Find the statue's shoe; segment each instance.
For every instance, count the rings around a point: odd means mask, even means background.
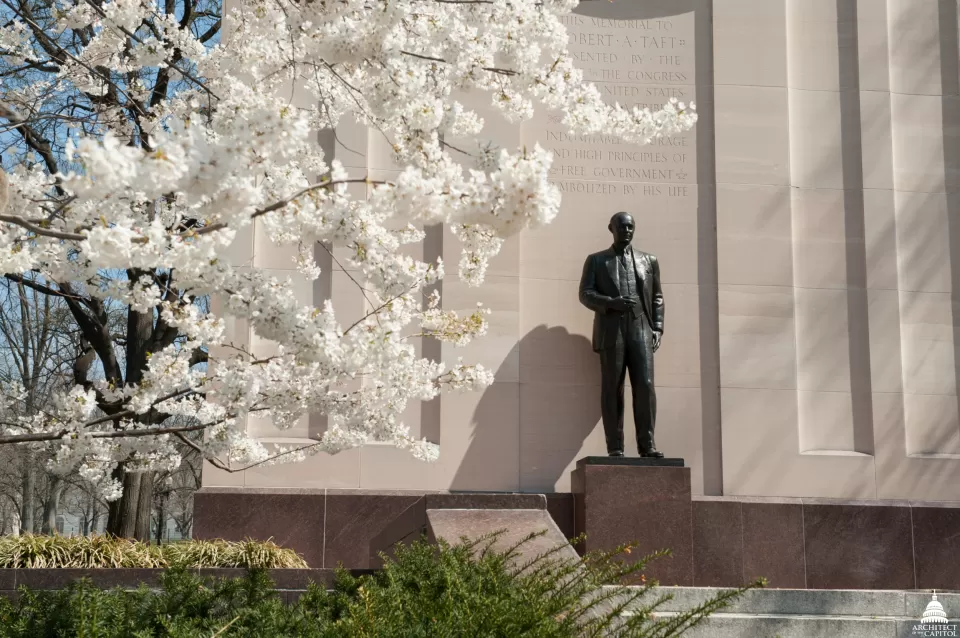
[[[656,449],[651,449],[647,451],[641,451],[640,456],[644,458],[664,458],[664,454]]]

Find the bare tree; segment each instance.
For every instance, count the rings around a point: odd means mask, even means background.
[[[104,285],[111,279],[152,277],[165,300],[175,303],[185,295],[175,284],[172,272],[131,270],[102,273],[102,281],[48,281],[32,275],[7,274],[1,289],[0,347],[6,359],[0,381],[21,381],[26,392],[21,402],[25,415],[42,408],[43,394],[58,375],[89,388],[97,377],[117,387],[140,382],[150,352],[157,352],[181,339],[181,334],[153,312],[139,312],[86,293],[89,289]],[[65,150],[72,127],[88,135],[112,128],[132,130],[129,145],[150,148],[140,118],[174,92],[185,71],[177,73],[178,52],[171,66],[154,73],[146,68],[121,77],[102,68],[103,80],[111,87],[103,96],[79,89],[43,88],[46,77],[54,77],[94,35],[94,27],[63,30],[57,26],[58,4],[50,0],[1,0],[2,17],[27,25],[37,61],[22,65],[0,53],[0,73],[5,87],[38,86],[33,101],[12,103],[5,100],[16,91],[6,91],[0,102],[0,117],[10,123],[2,137],[5,163],[11,166],[40,164],[50,175],[71,170]],[[108,531],[119,536],[148,539],[155,479],[152,472],[137,472],[121,463],[113,476],[123,484],[123,497],[109,505]],[[64,485],[54,480],[48,488],[40,522],[36,521],[38,478],[45,461],[23,444],[17,452],[22,456],[20,523],[23,530],[54,529],[58,501],[63,495]],[[221,3],[215,0],[167,1],[155,20],[173,19],[205,43],[219,36]],[[98,394],[98,406],[106,418],[122,413],[123,408]],[[168,416],[155,410],[140,419],[147,424],[160,425]],[[143,86],[145,99],[134,98],[124,87]],[[206,362],[206,351],[194,352],[196,363]],[[6,203],[6,180],[0,186],[0,202]],[[55,331],[61,328],[73,338],[64,342]],[[153,24],[138,25],[136,32],[149,32]]]
[[[63,510],[76,519],[78,526],[78,534],[87,535],[98,532],[105,516],[107,511],[107,504],[100,495],[97,486],[91,484],[78,477],[67,477],[65,492],[63,499]]]
[[[28,277],[21,277],[19,282],[0,278],[0,382],[7,399],[21,415],[32,415],[47,406],[55,390],[67,383],[71,362],[76,356],[78,345],[75,325],[65,304],[59,299],[37,292],[28,285],[32,280]],[[63,489],[61,478],[45,474],[44,466],[48,452],[38,452],[24,445],[18,452],[13,465],[18,471],[20,479],[19,520],[20,531],[29,532],[55,530],[58,503]],[[39,522],[36,515],[39,507],[42,513]],[[40,501],[42,486],[45,493]]]
[[[185,454],[182,464],[171,472],[158,473],[154,485],[154,532],[157,544],[162,542],[168,522],[172,520],[179,536],[186,537],[191,534],[193,518],[193,495],[200,488],[201,478],[202,458],[192,449]]]

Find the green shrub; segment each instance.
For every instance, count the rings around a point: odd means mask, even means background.
[[[238,542],[219,540],[189,540],[156,546],[136,541],[102,535],[66,537],[24,534],[20,536],[0,536],[0,568],[157,568],[181,566],[188,567],[305,568],[308,564],[293,550],[282,548],[271,542],[249,540]]]
[[[420,542],[399,550],[380,572],[355,578],[341,569],[330,591],[313,586],[294,604],[285,604],[263,570],[251,570],[245,579],[203,580],[181,566],[166,571],[158,590],[103,591],[81,581],[60,592],[23,592],[16,603],[0,601],[0,638],[47,638],[77,636],[88,638],[263,638],[296,637],[432,638],[491,637],[571,638],[585,636],[674,637],[740,594],[743,589],[726,592],[701,607],[678,616],[655,619],[652,614],[669,596],[654,596],[649,584],[638,588],[604,587],[642,569],[646,561],[628,567],[619,562],[618,553],[593,555],[579,561],[562,561],[556,552],[520,563],[516,547],[503,552],[492,549],[493,538],[453,546]]]
[[[247,637],[251,638],[296,637],[309,638],[334,635],[323,631],[323,627],[329,625],[303,613],[304,605],[287,607],[272,588],[272,584],[264,571],[251,571],[246,578],[204,581],[183,567],[172,568],[163,575],[161,587],[157,592],[142,587],[135,591],[101,590],[84,581],[71,584],[68,589],[53,592],[21,590],[19,600],[16,604],[0,600],[0,638],[142,638],[166,636],[176,638]],[[324,599],[328,594],[314,587],[304,598],[304,604],[311,599]]]

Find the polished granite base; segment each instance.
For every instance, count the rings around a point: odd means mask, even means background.
[[[590,456],[579,459],[576,464],[578,468],[583,465],[610,465],[625,466],[648,467],[685,467],[684,459],[680,458],[663,458],[635,457],[625,456],[621,457],[599,456]]]
[[[577,493],[458,493],[289,488],[202,488],[195,496],[193,538],[268,539],[301,552],[312,568],[368,569],[377,565],[371,560],[372,541],[388,529],[397,529],[401,514],[425,520],[426,510],[464,510],[545,509],[566,539],[586,532],[588,547],[614,548],[620,541],[641,541],[630,557],[665,547],[673,550],[673,556],[654,561],[647,573],[666,584],[731,587],[765,576],[772,588],[843,589],[931,589],[960,591],[960,575],[955,558],[960,552],[960,503],[697,496],[690,494],[688,467],[610,464],[609,457],[597,457],[596,464],[583,459],[573,476],[581,482]],[[0,570],[0,591],[13,588],[3,579],[16,570]],[[378,539],[394,542],[400,538]]]
[[[654,578],[664,585],[693,585],[692,505],[690,468],[683,467],[683,459],[663,459],[628,457],[586,457],[578,460],[572,475],[575,511],[575,527],[578,534],[585,533],[586,537],[580,548],[584,552],[613,550],[626,543],[636,543],[628,559],[636,560],[660,550],[670,550],[671,554],[651,562],[645,572],[647,578]]]

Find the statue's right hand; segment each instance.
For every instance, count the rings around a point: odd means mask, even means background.
[[[637,300],[633,298],[622,297],[618,297],[613,300],[612,308],[619,312],[625,312],[632,308],[635,304],[636,306]]]

